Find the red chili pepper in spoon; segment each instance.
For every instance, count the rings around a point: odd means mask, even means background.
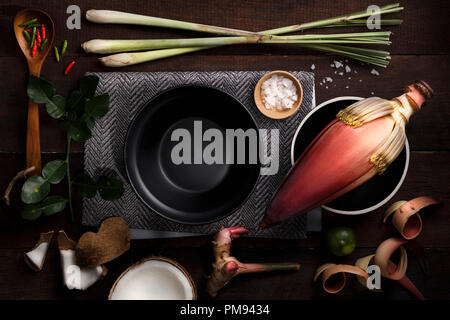
[[[44,24],[42,24],[41,27],[41,31],[42,41],[46,39],[46,29]]]
[[[37,49],[37,41],[34,41],[34,42],[31,52],[31,56],[34,57],[36,53]]]
[[[41,37],[40,32],[38,27],[36,31],[36,39],[38,47],[42,46],[41,45],[42,40]]]

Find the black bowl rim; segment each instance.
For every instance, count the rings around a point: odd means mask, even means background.
[[[142,112],[146,109],[148,105],[161,96],[173,90],[192,87],[197,88],[204,88],[216,90],[230,97],[238,103],[245,110],[252,120],[257,130],[259,129],[258,123],[253,115],[241,101],[232,95],[220,88],[201,84],[184,84],[182,85],[177,85],[167,88],[156,94],[143,104],[129,123],[125,137],[123,149],[123,158],[125,170],[129,184],[134,192],[142,203],[155,213],[164,219],[177,223],[188,225],[203,225],[213,223],[224,219],[230,216],[239,210],[249,199],[254,192],[258,183],[261,178],[261,174],[259,173],[257,178],[254,183],[252,189],[236,208],[225,214],[220,217],[215,218],[202,222],[193,222],[181,220],[166,216],[164,213],[157,210],[144,200],[138,191],[137,188],[130,177],[129,165],[127,159],[127,155],[129,136],[132,128]],[[260,168],[261,164],[259,164]]]
[[[326,205],[320,206],[330,212],[346,215],[360,215],[371,212],[379,208],[391,200],[398,191],[402,185],[406,177],[409,168],[410,156],[410,148],[408,139],[406,137],[405,144],[406,153],[404,169],[401,177],[396,186],[388,196],[376,204],[370,207],[358,210],[343,210],[335,209]],[[340,96],[325,101],[318,105],[306,115],[304,119],[300,123],[297,128],[294,135],[291,146],[291,165],[295,164],[294,154],[296,141],[300,131],[306,121],[318,110],[328,105],[338,101],[348,100],[349,101],[359,101],[365,98],[354,96]]]

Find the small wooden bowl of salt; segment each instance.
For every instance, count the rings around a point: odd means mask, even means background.
[[[298,79],[290,73],[285,71],[277,70],[265,74],[258,82],[255,88],[254,95],[254,101],[261,113],[270,118],[275,119],[284,119],[294,114],[300,107],[303,97],[303,92],[302,87]]]

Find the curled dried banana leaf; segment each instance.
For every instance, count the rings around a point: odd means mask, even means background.
[[[324,290],[329,293],[338,293],[344,288],[347,280],[346,273],[355,274],[359,282],[366,287],[369,276],[367,272],[367,268],[372,262],[380,268],[381,274],[385,278],[397,281],[417,298],[423,300],[424,296],[422,294],[409,279],[405,274],[408,262],[407,255],[404,245],[408,242],[406,240],[398,238],[389,238],[381,243],[374,254],[358,259],[354,265],[349,265],[328,263],[320,266],[316,271],[314,278],[315,282],[321,275],[322,285]],[[400,256],[397,265],[390,258],[396,250],[400,250]],[[334,276],[332,281],[330,281],[331,276]]]
[[[390,216],[393,215],[392,222],[395,227],[405,239],[410,240],[416,238],[420,233],[422,229],[422,220],[419,214],[419,211],[428,206],[434,204],[438,204],[438,202],[432,198],[423,196],[413,199],[409,201],[400,201],[396,202],[389,207],[386,211],[383,218],[384,224]]]

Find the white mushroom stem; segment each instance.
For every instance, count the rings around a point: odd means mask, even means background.
[[[52,231],[45,233],[41,233],[38,241],[32,250],[24,254],[24,259],[26,263],[32,270],[37,272],[42,270],[47,254],[50,242],[52,238],[54,232]]]
[[[231,243],[234,238],[238,238],[239,236],[248,232],[247,228],[239,227],[234,227],[230,228],[223,228],[215,237],[213,243],[216,262],[213,265],[213,270],[208,280],[205,291],[213,297],[215,297],[220,289],[224,287],[233,277],[239,274],[250,273],[274,271],[280,270],[281,271],[292,270],[296,271],[300,269],[300,265],[296,263],[242,263],[234,257],[230,256]]]
[[[83,268],[79,267],[76,261],[75,248],[76,243],[67,236],[64,231],[59,231],[58,238],[58,245],[60,252],[61,263],[62,269],[64,286],[65,286],[69,289],[85,290],[87,289],[96,282],[106,276],[107,270],[104,266],[100,266],[89,268]]]

